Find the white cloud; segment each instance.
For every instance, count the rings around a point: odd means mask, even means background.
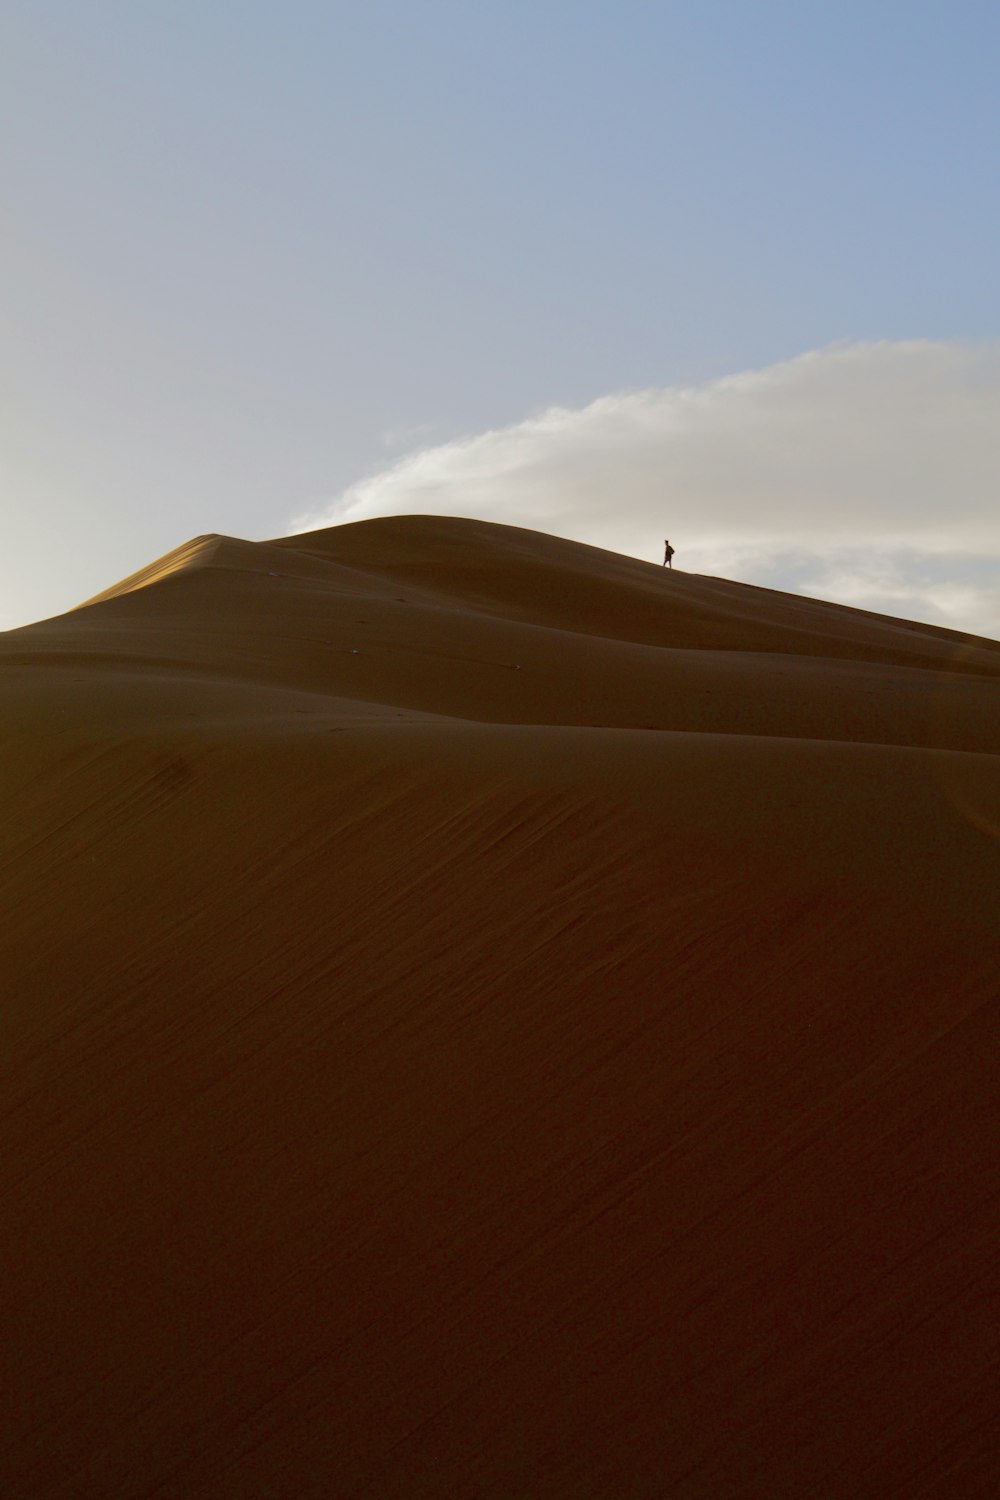
[[[909,341],[838,345],[764,368],[697,385],[607,395],[580,409],[552,408],[511,426],[422,449],[349,488],[323,512],[297,519],[299,530],[394,513],[462,514],[547,531],[659,562],[665,533],[677,548],[676,565],[929,619],[992,635],[1000,634],[996,560],[1000,558],[1000,463],[1000,343]]]

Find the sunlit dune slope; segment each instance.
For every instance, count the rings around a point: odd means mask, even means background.
[[[73,676],[85,660],[88,709],[99,722],[132,720],[135,683],[122,677],[131,668],[156,692],[160,724],[175,712],[183,722],[224,698],[228,715],[240,697],[254,717],[286,716],[291,693],[306,692],[314,713],[328,712],[331,698],[349,699],[365,711],[416,711],[488,722],[665,729],[831,739],[980,750],[996,748],[990,711],[1000,658],[996,643],[739,584],[687,575],[535,533],[469,521],[419,517],[361,523],[270,544],[201,537],[74,613],[4,637],[7,667],[26,666],[30,694],[37,665]]]
[[[3,1122],[4,1253],[0,1493],[7,1497],[554,1497],[993,1497],[1000,1481],[994,1414],[998,1374],[997,1016],[1000,978],[1000,645],[645,563],[535,534],[468,521],[400,517],[265,543],[202,537],[69,615],[0,637]]]

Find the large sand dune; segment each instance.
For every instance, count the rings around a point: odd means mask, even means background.
[[[548,1497],[991,1497],[1000,1492],[1000,1183],[998,1179],[1000,939],[1000,644],[643,563],[528,532],[458,520],[407,517],[262,543],[202,537],[71,614],[0,637],[2,1154],[4,1244],[0,1495],[24,1500]]]

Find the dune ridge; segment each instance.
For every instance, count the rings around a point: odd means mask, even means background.
[[[5,828],[0,848],[5,1207],[2,1493],[20,1497],[193,1496],[974,1496],[995,1494],[1000,1467],[992,1422],[997,1373],[996,1031],[1000,965],[1000,644],[648,564],[510,527],[406,516],[262,543],[200,537],[67,615],[0,637]]]

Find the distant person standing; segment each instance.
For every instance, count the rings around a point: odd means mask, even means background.
[[[664,541],[665,550],[663,566],[672,568],[672,558],[674,554],[674,550],[668,539]]]

